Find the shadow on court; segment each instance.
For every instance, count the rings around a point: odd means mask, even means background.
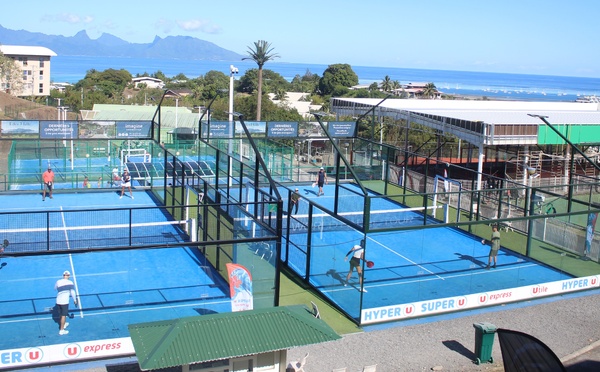
[[[466,260],[472,262],[472,263],[481,267],[485,267],[487,265],[487,261],[482,261],[470,255],[467,255],[459,253],[455,253],[455,255],[457,255],[459,259],[464,260]]]

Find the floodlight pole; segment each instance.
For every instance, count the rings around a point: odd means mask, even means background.
[[[235,124],[233,116],[233,109],[234,87],[234,75],[239,72],[238,68],[237,68],[230,64],[230,74],[229,97],[229,113],[228,117],[229,121],[229,132],[228,136],[229,138],[228,143],[229,165],[229,187],[232,181],[231,176],[233,172],[233,140],[235,133]]]
[[[229,142],[228,151],[231,157],[233,153],[233,144],[232,140],[235,133],[234,126],[233,112],[234,90],[234,75],[239,72],[238,68],[230,64],[230,73],[229,96],[229,105],[228,109],[229,115],[228,114],[229,126]]]

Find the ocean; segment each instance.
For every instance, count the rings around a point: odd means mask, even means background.
[[[483,96],[493,99],[503,99],[541,101],[573,101],[582,96],[600,96],[600,79],[594,78],[536,75],[458,71],[434,70],[385,67],[350,66],[359,78],[359,84],[369,85],[374,82],[381,82],[386,75],[404,85],[413,82],[433,82],[440,92],[468,96]],[[51,59],[51,72],[53,82],[62,82],[75,83],[85,77],[86,72],[92,69],[102,71],[110,68],[127,70],[133,75],[147,73],[151,74],[160,71],[170,77],[182,73],[189,78],[195,78],[212,70],[221,71],[229,76],[229,66],[233,65],[239,69],[239,75],[243,75],[247,69],[257,68],[253,61],[206,61],[178,59],[154,59],[75,56],[58,56]],[[328,66],[316,64],[269,62],[264,67],[280,74],[289,82],[297,75],[303,76],[307,71],[321,76]]]

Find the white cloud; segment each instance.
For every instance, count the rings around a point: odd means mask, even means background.
[[[190,32],[200,32],[210,34],[217,34],[221,32],[221,28],[219,26],[215,25],[208,21],[196,19],[197,20],[180,21],[176,21],[177,24],[182,30]]]
[[[82,16],[76,14],[70,13],[61,13],[59,14],[47,14],[42,17],[42,21],[55,22],[62,22],[72,24],[82,24],[80,23],[87,24],[92,23],[94,19],[93,17],[88,15]]]

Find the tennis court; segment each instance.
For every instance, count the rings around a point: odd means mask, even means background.
[[[370,310],[407,304],[425,303],[425,312],[429,301],[500,291],[569,279],[571,276],[505,249],[499,251],[497,268],[487,269],[489,245],[483,245],[480,238],[454,227],[435,227],[439,222],[415,210],[407,209],[389,199],[381,198],[373,200],[369,227],[380,231],[367,234],[365,259],[375,262],[373,269],[365,266],[364,285],[367,293],[361,293],[357,273],[353,273],[348,286],[344,286],[349,267],[345,257],[349,250],[363,238],[362,233],[338,222],[339,217],[358,223],[362,218],[360,198],[350,192],[338,192],[339,210],[335,217],[323,210],[334,210],[334,186],[324,186],[325,195],[319,196],[311,185],[298,187],[301,197],[298,214],[285,217],[284,228],[289,218],[289,239],[288,264],[300,273],[308,271],[311,283],[331,300],[355,318],[364,317]],[[385,230],[400,227],[414,227],[408,230],[392,231]],[[435,211],[441,220],[440,208],[429,208],[428,213]],[[312,225],[312,235],[307,235],[309,220]],[[290,190],[281,190],[282,195],[288,195]],[[424,229],[414,229],[420,225],[429,227]],[[346,185],[347,190],[351,191],[352,185]]]
[[[151,240],[157,244],[180,243],[184,241],[186,232],[163,213],[151,208],[157,205],[147,192],[134,192],[134,199],[127,197],[120,198],[116,191],[80,193],[55,193],[54,198],[43,201],[38,194],[5,195],[0,197],[3,212],[28,212],[29,219],[15,218],[21,214],[2,215],[0,238],[9,240],[10,244],[1,260],[0,277],[0,322],[4,334],[13,336],[0,339],[0,350],[12,350],[22,348],[34,348],[56,344],[94,342],[107,343],[117,340],[127,346],[129,334],[127,324],[217,312],[232,311],[228,286],[195,248],[181,247],[154,249],[141,249],[94,251],[88,253],[11,257],[11,251],[34,251],[38,249],[82,249],[99,244],[121,246],[124,240],[123,229],[131,233],[131,228],[117,228],[130,223],[124,216],[131,213],[136,215],[135,223],[148,224],[133,234],[146,244]],[[68,336],[59,336],[57,318],[53,314],[56,292],[53,284],[61,278],[63,270],[69,270],[80,302],[80,309],[72,309]],[[47,234],[51,235],[48,247],[34,243]],[[100,208],[97,212],[83,214],[81,209]],[[120,212],[120,208],[132,208],[129,213]]]

